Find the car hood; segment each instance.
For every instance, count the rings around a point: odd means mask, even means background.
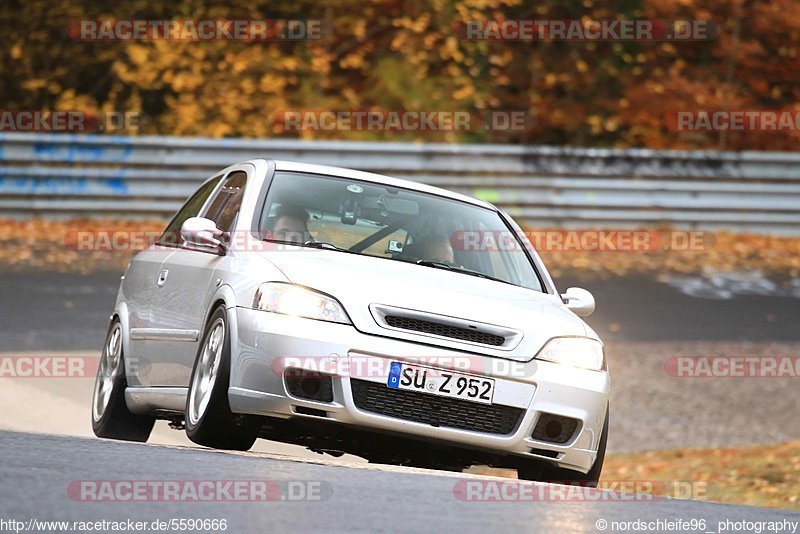
[[[505,283],[404,262],[327,250],[302,249],[266,254],[268,260],[284,273],[290,282],[318,290],[333,296],[341,302],[357,329],[363,332],[509,358],[522,361],[530,360],[549,338],[559,336],[583,336],[588,334],[584,322],[564,306],[559,297]],[[429,337],[387,329],[379,324],[371,307],[376,305],[412,310],[519,331],[520,335],[515,346],[502,349],[466,344],[456,340]]]

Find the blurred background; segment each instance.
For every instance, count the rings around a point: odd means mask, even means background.
[[[665,362],[677,356],[800,358],[800,153],[800,4],[791,0],[642,0],[573,2],[498,0],[271,2],[132,1],[128,2],[4,1],[0,8],[4,36],[0,44],[0,350],[6,357],[55,354],[98,355],[122,271],[134,252],[142,248],[205,177],[233,163],[254,157],[298,160],[375,171],[445,187],[489,200],[510,213],[528,230],[563,237],[538,247],[560,290],[577,284],[595,293],[598,311],[586,321],[604,338],[613,378],[612,413],[606,480],[656,479],[709,481],[716,500],[800,509],[799,376],[682,378],[670,373]],[[88,436],[92,378],[21,378],[0,375],[0,428]],[[709,32],[695,39],[468,39],[462,29],[470,21],[585,21],[619,20],[700,21]],[[119,21],[177,21],[185,31],[192,21],[270,21],[271,39],[130,36],[113,31]],[[393,113],[469,114],[470,128],[453,128],[324,126],[322,118],[329,113],[371,113],[384,121]],[[674,127],[676,113],[780,113],[784,127]],[[644,250],[568,246],[566,236],[619,230],[648,232],[657,244]],[[155,442],[188,444],[182,434],[160,426]],[[261,442],[261,450],[303,456],[303,450]],[[78,113],[78,128],[58,124],[58,113]],[[38,399],[23,409],[20,398]]]
[[[278,2],[177,0],[172,2],[133,0],[121,7],[117,2],[6,1],[1,10],[3,29],[0,103],[11,109],[137,111],[147,118],[140,127],[140,134],[247,138],[290,137],[271,119],[276,111],[301,109],[468,110],[521,110],[532,114],[534,125],[522,132],[472,132],[435,135],[412,132],[302,132],[301,138],[490,142],[581,146],[753,150],[793,150],[798,140],[797,132],[787,135],[739,134],[735,135],[674,133],[665,128],[664,113],[685,109],[799,109],[800,6],[791,0],[645,0],[560,2],[547,0],[532,5],[518,0],[454,1],[382,1]],[[605,41],[601,42],[471,40],[460,37],[457,26],[467,21],[657,19],[713,22],[718,34],[700,42]],[[78,40],[66,32],[80,20],[314,20],[322,26],[317,38],[263,42],[168,40]]]

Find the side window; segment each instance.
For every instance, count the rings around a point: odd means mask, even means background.
[[[205,217],[214,221],[219,229],[228,232],[232,230],[242,202],[245,187],[247,179],[246,173],[242,171],[237,171],[230,174],[216,195],[211,202],[205,214]]]
[[[221,179],[221,175],[204,183],[184,204],[170,222],[158,240],[158,245],[169,246],[179,246],[182,242],[180,235],[180,231],[183,224],[188,218],[197,216],[208,198],[211,194]]]

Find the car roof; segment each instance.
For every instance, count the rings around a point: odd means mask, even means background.
[[[276,170],[283,171],[328,175],[337,177],[350,178],[395,187],[409,189],[461,201],[493,210],[498,209],[490,203],[465,195],[444,189],[412,181],[395,178],[379,174],[332,166],[304,163],[282,160],[266,160],[274,162]]]

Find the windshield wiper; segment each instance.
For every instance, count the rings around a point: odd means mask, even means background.
[[[429,260],[417,260],[416,264],[428,267],[431,267],[448,270],[458,270],[457,268],[447,263]]]
[[[483,278],[503,283],[514,285],[507,281],[497,278],[491,276],[481,272],[460,267],[446,263],[429,260],[418,260],[416,264],[429,267],[447,270],[459,273]]]
[[[263,238],[262,241],[266,242],[282,244],[286,244],[298,246],[302,246],[302,244],[296,241],[270,238]]]
[[[312,241],[307,241],[303,243],[287,240],[281,240],[268,238],[263,240],[265,241],[272,242],[291,245],[299,247],[310,248],[324,250],[329,250],[359,255],[362,255],[358,252],[341,247],[328,242]]]
[[[346,252],[352,253],[353,251],[343,248],[328,242],[316,241],[307,241],[300,246],[311,248],[331,250]]]
[[[264,238],[263,241],[275,243],[286,244],[301,247],[320,249],[331,250],[354,253],[354,251],[339,247],[331,243],[315,241],[307,241],[303,243],[297,241],[268,238]]]

